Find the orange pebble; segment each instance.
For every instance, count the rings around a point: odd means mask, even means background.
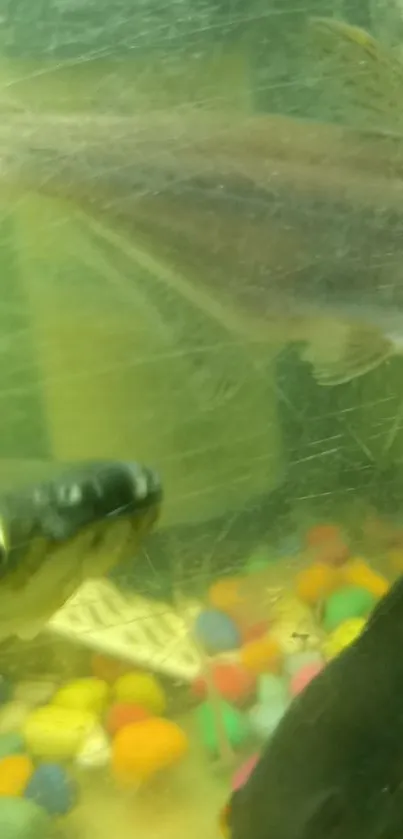
[[[130,670],[132,666],[118,659],[100,654],[93,654],[91,661],[91,669],[93,677],[103,680],[109,684],[113,684],[121,676],[125,674]]]
[[[340,575],[340,570],[335,568],[330,565],[321,563],[316,563],[299,573],[296,580],[296,591],[299,598],[306,603],[313,605],[318,602],[321,598],[326,596],[344,582]]]
[[[160,770],[167,768],[178,760],[186,753],[188,746],[187,737],[180,727],[170,720],[155,717],[136,723],[128,725],[120,729],[113,742],[112,755],[112,767],[115,777],[121,784],[126,785],[136,784],[147,780]]]
[[[216,582],[210,587],[208,597],[209,603],[215,608],[231,616],[242,603],[242,598],[240,590],[242,579],[238,577],[227,577]]]
[[[366,589],[372,593],[375,597],[381,597],[389,590],[389,582],[382,576],[374,571],[366,564],[364,560],[358,557],[353,559],[342,568],[342,573],[345,583],[361,587]]]
[[[25,755],[10,755],[0,760],[0,796],[8,796],[17,797],[22,795],[34,771],[34,767],[30,758]]]
[[[257,675],[266,672],[270,672],[275,673],[279,671],[281,663],[281,649],[279,643],[273,638],[267,636],[252,641],[244,645],[240,651],[240,661],[245,668]]]

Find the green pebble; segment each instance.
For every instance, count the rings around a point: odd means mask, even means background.
[[[288,687],[286,681],[282,677],[271,674],[264,674],[259,677],[257,693],[258,703],[262,705],[285,704],[287,703],[289,696]]]
[[[223,726],[230,744],[235,748],[241,746],[250,734],[250,727],[248,721],[243,714],[226,702],[221,701],[219,706],[222,718]],[[219,739],[217,731],[215,716],[211,703],[205,702],[196,710],[196,717],[202,741],[207,750],[216,755],[219,751]]]
[[[251,554],[246,563],[244,569],[244,573],[249,574],[255,573],[264,570],[271,564],[272,558],[267,548],[263,547],[257,549]]]
[[[0,732],[0,759],[11,755],[25,753],[25,743],[22,735],[17,732],[6,732],[2,734]]]
[[[0,835],[1,839],[50,839],[53,829],[51,820],[45,811],[33,802],[22,798],[10,797],[0,797]]]
[[[364,617],[371,611],[378,599],[365,588],[353,586],[349,586],[338,590],[328,597],[325,603],[323,623],[326,632],[331,632],[346,620],[356,617]]]

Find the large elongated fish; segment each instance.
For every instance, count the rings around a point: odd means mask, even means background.
[[[216,114],[187,109],[128,117],[4,113],[0,130],[0,181],[70,198],[84,210],[95,237],[108,237],[133,256],[133,261],[151,267],[162,281],[233,332],[246,336],[249,346],[266,340],[278,348],[289,342],[298,343],[321,384],[334,385],[366,372],[403,347],[403,244],[401,233],[403,218],[403,138],[262,115]]]
[[[153,526],[158,517],[162,496],[161,484],[156,472],[138,464],[108,461],[89,462],[58,469],[53,477],[0,495],[0,641],[10,636],[29,637],[35,634],[87,578],[101,576],[123,560],[134,556],[143,538]]]
[[[403,576],[378,604],[361,636],[326,667],[292,703],[245,786],[233,794],[228,810],[229,836],[233,839],[321,839],[328,837],[335,839],[398,839],[401,835],[403,819],[403,722],[402,703],[403,681]]]

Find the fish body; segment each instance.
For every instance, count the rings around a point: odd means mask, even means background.
[[[279,349],[289,342],[297,344],[321,384],[332,385],[355,378],[403,349],[403,244],[401,234],[403,219],[403,125],[394,113],[403,92],[403,64],[363,31],[332,20],[314,20],[313,29],[325,55],[348,90],[354,115],[360,101],[371,113],[370,129],[316,124],[262,114],[211,113],[192,108],[124,116],[35,114],[30,112],[4,114],[0,131],[0,182],[23,190],[27,188],[69,199],[85,213],[87,233],[99,247],[107,240],[158,278],[161,299],[166,287],[245,340],[245,345],[267,342]]]
[[[14,115],[0,137],[0,178],[71,200],[85,211],[89,234],[99,246],[106,239],[158,276],[162,296],[166,285],[233,333],[247,339],[248,346],[266,341],[279,348],[290,342],[300,345],[303,356],[312,365],[321,384],[339,384],[374,367],[403,346],[403,245],[400,233],[403,219],[403,140],[362,135],[347,129],[304,123],[277,117],[196,114],[185,111],[132,118],[71,117]]]
[[[226,821],[230,839],[315,839],[331,836],[335,839],[399,839],[403,819],[403,720],[401,700],[403,685],[403,577],[401,577],[375,608],[362,634],[323,670],[291,704],[245,786],[234,793],[228,807]]]
[[[33,484],[0,496],[0,640],[10,636],[31,637],[61,607],[85,579],[104,575],[119,562],[134,555],[142,539],[153,526],[158,517],[162,496],[161,484],[157,475],[152,470],[134,463],[100,461],[79,464],[60,469],[57,475],[46,481]]]

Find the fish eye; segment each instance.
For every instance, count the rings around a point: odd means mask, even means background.
[[[82,494],[82,490],[78,482],[73,484],[63,484],[59,487],[57,492],[58,500],[63,506],[75,507],[81,503],[83,495]]]
[[[130,463],[129,466],[130,471],[133,482],[135,497],[139,502],[144,501],[148,498],[153,497],[159,497],[161,493],[161,482],[158,474],[153,470],[142,466],[136,463]]]
[[[148,493],[148,483],[147,478],[144,474],[142,475],[138,475],[136,478],[135,484],[136,496],[141,500],[146,498]]]

